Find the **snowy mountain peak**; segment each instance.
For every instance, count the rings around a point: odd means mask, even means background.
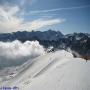
[[[11,73],[10,76],[6,77],[4,76],[0,79],[4,80],[0,82],[0,86],[7,86],[11,87],[15,86],[20,90],[89,90],[90,88],[90,77],[89,79],[90,74],[89,69],[90,64],[89,60],[86,64],[86,61],[82,59],[78,58],[73,58],[73,56],[72,54],[67,52],[63,50],[52,53],[46,54],[37,58],[36,58],[31,62],[33,63],[26,63],[28,67],[24,67],[24,65],[21,69],[23,70],[20,73],[16,72],[19,75],[15,76],[14,77],[15,73]]]

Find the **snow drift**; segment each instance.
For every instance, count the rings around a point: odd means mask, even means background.
[[[21,42],[17,40],[16,41],[10,42],[0,42],[0,68],[6,67],[10,66],[8,67],[12,66],[16,66],[21,64],[31,58],[37,57],[38,56],[44,54],[44,50],[43,46],[40,45],[38,41],[27,41],[24,43]]]
[[[41,56],[34,59],[32,64],[28,63],[29,65],[30,66],[26,69],[23,67],[24,68],[23,72],[20,73],[15,76],[14,75],[2,76],[1,78],[0,87],[5,86],[13,88],[15,86],[21,90],[90,90],[90,61],[86,62],[86,61],[80,58],[73,58],[73,55],[67,51],[61,50],[62,51],[57,51],[53,53],[51,52]],[[27,67],[27,64],[26,65]]]

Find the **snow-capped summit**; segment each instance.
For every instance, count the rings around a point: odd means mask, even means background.
[[[33,31],[29,32],[25,31],[19,32],[21,31],[10,33],[0,34],[0,41],[9,41],[7,40],[11,41],[16,40],[16,39],[21,41],[32,40],[51,40],[49,41],[55,40],[55,41],[61,38],[64,38],[64,35],[59,31],[47,30],[49,31],[42,31],[44,32],[38,31]]]
[[[90,77],[89,79],[90,74],[90,70],[89,65],[90,67],[90,61],[86,62],[85,60],[78,58],[73,58],[73,55],[70,53],[63,50],[59,51],[57,51],[53,53],[49,53],[34,59],[31,63],[27,63],[29,64],[27,68],[23,67],[22,71],[20,73],[16,72],[17,75],[15,77],[15,72],[13,75],[13,72],[10,76],[6,77],[4,76],[0,79],[3,81],[0,81],[0,86],[7,86],[13,88],[14,86],[18,88],[20,90],[90,90]]]

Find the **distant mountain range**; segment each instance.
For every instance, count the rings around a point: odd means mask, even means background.
[[[56,41],[61,38],[64,38],[65,37],[61,32],[57,31],[47,30],[49,31],[40,32],[42,31],[34,31],[30,32],[24,31],[23,32],[17,31],[19,32],[8,33],[0,34],[0,40],[3,41],[12,41],[17,39],[23,42],[27,40],[47,40],[52,41],[52,40]]]
[[[90,34],[82,33],[72,33],[74,34],[69,34],[65,36],[69,39],[70,44],[69,45],[70,49],[77,52],[77,53],[81,55],[78,56],[83,57],[86,59],[90,59]],[[74,52],[74,54],[75,54],[75,53]]]
[[[10,33],[1,33],[0,36],[0,41],[4,41],[5,42],[9,41],[10,42],[16,40],[21,40],[19,41],[24,42],[28,40],[31,41],[36,40],[40,42],[40,44],[41,44],[46,48],[51,47],[49,46],[53,46],[53,50],[62,49],[68,50],[68,48],[72,51],[73,55],[77,57],[77,52],[80,58],[81,57],[82,57],[86,59],[90,59],[90,34],[86,33],[76,33],[64,35],[59,31],[47,30],[49,31],[42,31],[44,32],[39,31],[35,31],[29,32],[25,31],[19,32],[21,31]]]

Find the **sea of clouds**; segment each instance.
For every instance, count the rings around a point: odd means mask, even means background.
[[[26,61],[41,55],[45,53],[45,51],[42,45],[40,45],[38,41],[27,41],[23,43],[17,40],[16,40],[12,42],[0,42],[0,68],[13,66],[17,66],[22,64]]]

